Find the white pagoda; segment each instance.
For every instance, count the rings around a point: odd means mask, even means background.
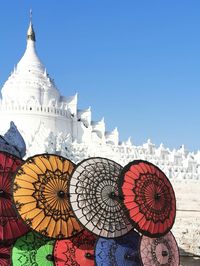
[[[3,86],[1,90],[2,97],[0,100],[0,134],[3,135],[8,129],[12,120],[15,124],[26,142],[27,149],[26,154],[27,157],[39,153],[48,152],[60,154],[69,158],[76,162],[90,156],[100,156],[110,158],[124,165],[135,159],[144,159],[152,162],[162,169],[170,179],[174,187],[178,201],[177,206],[179,210],[177,213],[177,222],[174,228],[174,232],[179,244],[185,251],[200,255],[200,204],[199,200],[200,186],[200,150],[196,153],[187,151],[183,145],[178,149],[171,150],[162,144],[158,147],[149,140],[141,146],[136,146],[132,144],[130,139],[123,142],[119,142],[119,134],[116,127],[112,132],[107,132],[104,119],[97,122],[92,120],[92,116],[91,109],[79,110],[77,104],[77,94],[71,97],[62,96],[37,54],[35,45],[36,38],[32,23],[31,21],[27,33],[27,46],[24,54]]]

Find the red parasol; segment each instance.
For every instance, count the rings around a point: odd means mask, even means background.
[[[150,238],[146,236],[142,236],[141,242],[140,245],[140,253],[142,261],[144,266],[164,266],[162,265],[171,266],[179,266],[179,252],[177,244],[175,239],[172,233],[170,231],[169,233],[162,237],[158,238]]]
[[[135,226],[139,231],[145,235],[152,237],[157,237],[161,236],[165,234],[170,230],[173,225],[175,218],[176,208],[176,204],[175,195],[172,187],[168,179],[164,173],[156,166],[149,162],[140,160],[137,160],[130,163],[124,167],[121,173],[121,177],[119,180],[119,189],[123,199],[123,203],[128,213],[130,219]]]
[[[8,244],[0,244],[0,265],[3,266],[10,266],[11,264],[11,246]]]
[[[15,156],[5,152],[0,152],[0,241],[2,241],[13,240],[22,235],[26,233],[29,229],[23,222],[20,218],[18,218],[12,202],[11,191],[10,193],[11,187],[11,183],[13,174],[16,170],[22,163],[23,161]]]
[[[84,230],[79,234],[70,239],[64,240],[57,240],[55,244],[54,253],[54,262],[56,266],[74,265],[85,266],[93,266],[94,264],[94,250],[95,242],[97,239],[97,237],[89,232],[85,230]]]

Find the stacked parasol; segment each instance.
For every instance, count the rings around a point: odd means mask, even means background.
[[[119,188],[120,194],[123,198],[122,203],[125,211],[131,223],[141,234],[140,247],[139,251],[142,265],[149,266],[158,266],[162,265],[177,266],[179,265],[179,251],[174,237],[170,231],[175,221],[176,207],[176,201],[174,192],[171,183],[163,172],[156,166],[149,162],[141,160],[136,160],[131,162],[124,167],[120,175],[119,182]]]
[[[13,176],[17,170],[23,163],[22,157],[25,155],[25,145],[24,141],[13,122],[10,123],[10,128],[3,137],[0,134],[0,266],[7,266],[11,265],[11,253],[12,245],[17,239],[29,232],[29,228],[18,215],[15,206],[13,202],[12,189]]]
[[[176,210],[176,202],[173,189],[167,177],[158,167],[147,161],[139,160],[131,162],[124,167],[109,159],[98,157],[87,158],[76,165],[68,159],[54,154],[41,154],[32,156],[24,161],[7,151],[8,144],[5,151],[0,151],[0,265],[5,266],[9,265],[26,266],[54,265],[59,266],[69,265],[100,266],[143,265],[148,266],[170,265],[179,266],[179,254],[177,245],[174,237],[170,231],[174,223]]]

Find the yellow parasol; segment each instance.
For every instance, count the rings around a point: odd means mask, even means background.
[[[13,187],[13,196],[18,211],[23,220],[34,230],[47,237],[56,238],[69,238],[82,230],[75,217],[70,207],[68,189],[71,174],[74,168],[74,164],[69,160],[57,155],[41,154],[28,158],[18,171],[15,177]]]

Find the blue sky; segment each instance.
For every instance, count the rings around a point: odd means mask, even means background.
[[[9,0],[0,2],[0,86],[4,83],[14,66],[20,59],[24,51],[26,43],[25,37],[29,21],[29,8],[33,9],[33,22],[36,34],[38,54],[63,95],[69,96],[79,92],[79,109],[91,106],[94,120],[98,120],[105,116],[108,131],[118,126],[121,141],[131,136],[134,144],[140,145],[149,138],[158,145],[162,142],[171,148],[178,148],[183,142],[190,151],[200,149],[200,29],[200,1],[194,0],[187,1],[181,0],[156,1],[112,0],[61,0],[57,1],[53,0],[32,1],[26,0]]]

